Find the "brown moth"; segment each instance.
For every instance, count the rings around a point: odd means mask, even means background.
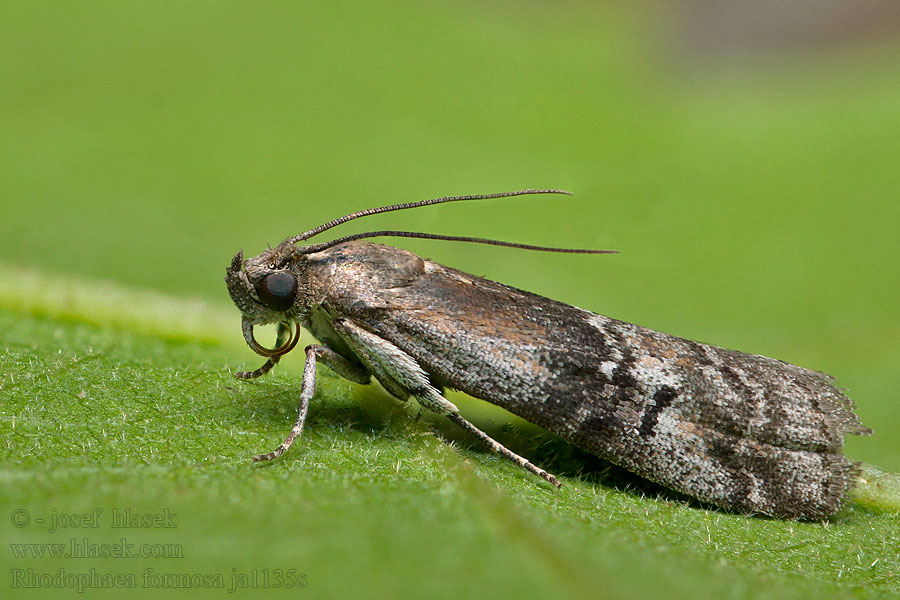
[[[451,419],[505,457],[558,486],[557,478],[504,447],[462,417],[442,391],[451,388],[500,406],[617,465],[674,490],[730,510],[787,518],[824,519],[844,505],[859,468],[841,453],[845,434],[867,435],[848,398],[824,374],[777,360],[691,341],[623,322],[428,261],[405,250],[357,240],[385,235],[478,242],[544,251],[598,253],[610,251],[548,248],[481,239],[397,231],[367,232],[304,247],[296,244],[346,221],[368,215],[447,202],[567,191],[525,190],[501,194],[449,197],[362,210],[317,227],[245,261],[239,251],[226,272],[227,289],[243,316],[243,334],[250,348],[268,359],[258,370],[235,374],[247,380],[267,373],[297,343],[302,325],[322,343],[307,347],[298,418],[288,437],[275,451],[254,458],[267,461],[284,453],[301,432],[315,385],[315,367],[319,360],[348,380],[366,385],[373,377],[400,401],[415,398],[421,405]],[[254,325],[279,323],[275,349],[266,349],[253,338]]]

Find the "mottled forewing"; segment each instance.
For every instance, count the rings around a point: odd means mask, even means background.
[[[457,389],[498,405],[598,455],[661,484],[727,508],[784,517],[821,518],[835,512],[846,498],[856,467],[840,453],[845,433],[865,433],[846,396],[823,374],[769,358],[705,345],[619,321],[414,257],[422,262],[405,264],[404,276],[390,289],[352,291],[357,297],[342,301],[353,310],[347,315],[413,356],[437,384]]]

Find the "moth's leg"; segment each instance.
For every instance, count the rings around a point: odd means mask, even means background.
[[[348,319],[336,319],[333,324],[334,329],[383,384],[384,382],[378,373],[382,372],[396,385],[400,385],[422,405],[439,414],[445,415],[452,421],[475,436],[501,456],[510,460],[526,470],[539,476],[557,487],[562,487],[555,477],[507,448],[476,427],[458,413],[458,408],[441,394],[430,382],[426,373],[414,359],[392,343],[360,327]]]
[[[350,361],[339,353],[327,347],[318,345],[313,345],[318,358],[323,364],[335,373],[343,378],[356,383],[367,385],[371,383],[371,374],[363,367]]]
[[[406,400],[411,394],[422,405],[439,414],[458,413],[457,407],[443,397],[429,381],[427,375],[414,359],[391,343],[364,329],[347,319],[339,318],[332,323],[334,329],[367,368],[391,394],[401,400]]]
[[[239,379],[254,379],[262,376],[268,373],[278,362],[281,355],[269,357],[261,367],[253,371],[245,371],[235,372],[233,376]],[[284,344],[291,332],[291,328],[289,324],[285,322],[279,322],[277,330],[274,348],[279,348]]]
[[[498,454],[505,458],[514,462],[524,469],[541,477],[559,489],[562,485],[555,476],[538,467],[523,457],[511,451],[501,444],[479,429],[470,422],[457,413],[451,413],[446,416],[452,421],[465,430],[471,433]]]
[[[369,374],[362,368],[352,363],[336,352],[324,346],[318,345],[310,345],[305,349],[306,359],[302,378],[300,396],[300,406],[295,424],[286,439],[273,451],[266,454],[254,456],[253,460],[258,462],[271,460],[280,456],[288,450],[296,438],[301,434],[308,410],[309,402],[315,391],[317,358],[338,374],[345,378],[358,383],[366,384],[370,382]]]
[[[345,319],[336,319],[331,325],[341,338],[358,358],[368,372],[372,374],[392,396],[404,402],[410,397],[410,391],[393,376],[389,372],[378,358],[376,353],[372,350],[360,336],[354,335],[351,330],[345,330],[345,323],[350,323]]]

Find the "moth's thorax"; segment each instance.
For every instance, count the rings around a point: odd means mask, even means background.
[[[305,274],[312,304],[338,302],[346,298],[365,298],[376,305],[380,303],[379,297],[390,295],[390,290],[410,285],[425,272],[425,260],[408,251],[385,245],[361,242],[349,242],[316,253],[305,255]]]

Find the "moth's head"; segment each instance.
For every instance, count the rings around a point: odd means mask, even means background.
[[[252,337],[252,326],[283,322],[288,323],[301,321],[309,309],[306,305],[306,283],[301,266],[304,259],[287,247],[279,246],[244,261],[242,251],[235,255],[226,271],[225,281],[232,299],[242,314],[243,329],[248,345],[260,354],[271,356],[260,351],[266,349],[259,346]]]
[[[305,254],[301,253],[292,245],[283,244],[275,248],[270,248],[257,256],[244,260],[242,251],[235,255],[226,271],[225,281],[232,299],[244,318],[254,325],[260,325],[286,321],[297,321],[303,319],[310,308],[306,306],[307,286],[304,266],[306,262]]]

